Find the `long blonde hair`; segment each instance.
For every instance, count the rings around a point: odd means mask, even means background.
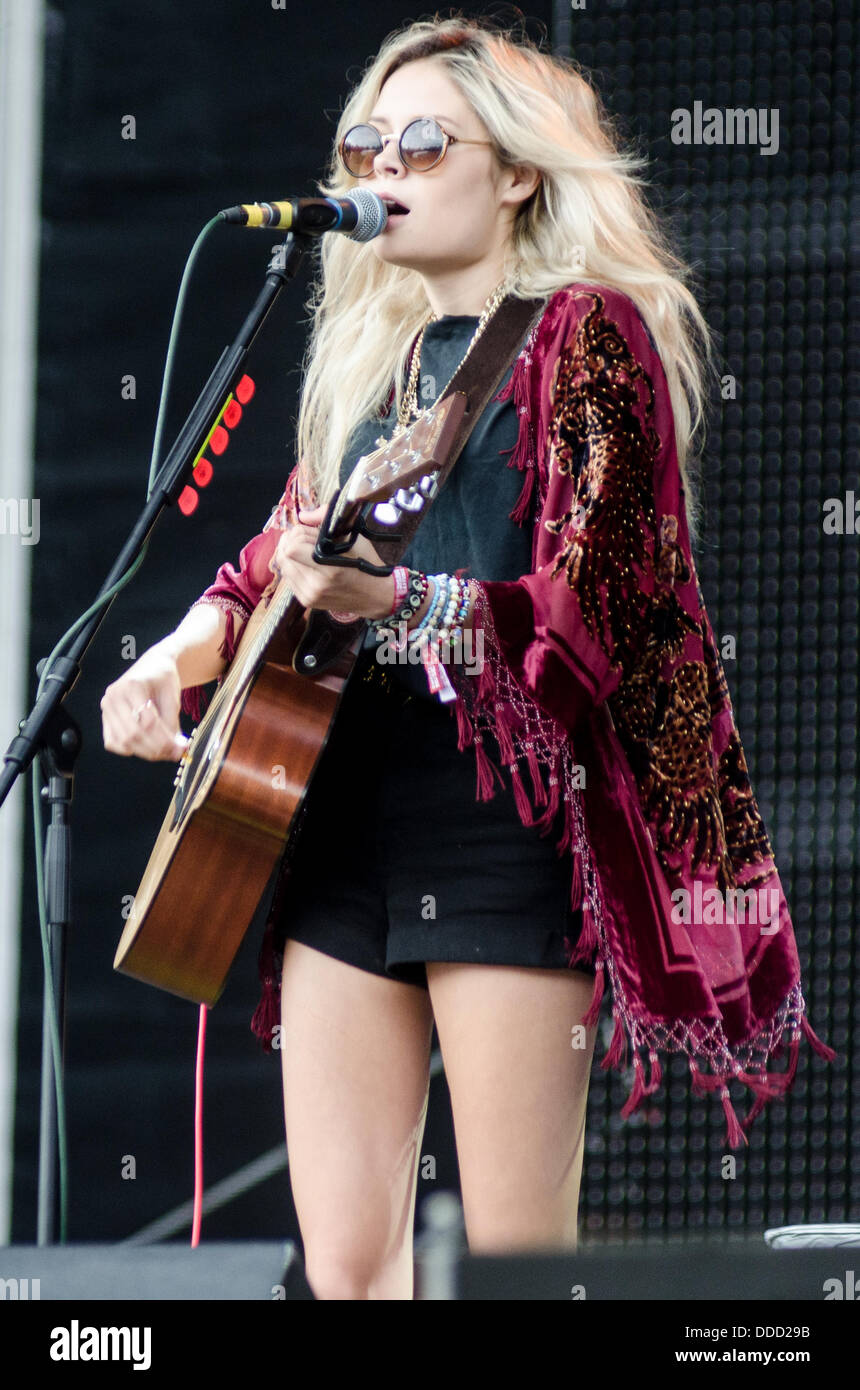
[[[600,98],[575,61],[544,53],[524,34],[496,27],[490,20],[461,17],[414,22],[389,35],[346,101],[336,132],[327,181],[319,185],[323,194],[342,198],[358,183],[341,166],[336,148],[349,127],[366,121],[388,76],[405,63],[430,57],[440,64],[486,128],[501,165],[534,165],[542,176],[540,186],[518,211],[511,233],[507,274],[509,292],[524,298],[548,296],[573,282],[615,287],[634,300],[657,345],[669,387],[689,525],[695,535],[699,506],[692,466],[692,438],[705,426],[705,373],[712,360],[712,334],[687,283],[690,271],[674,252],[640,190],[645,181],[635,172],[648,163],[645,157],[622,148]],[[304,359],[297,446],[307,480],[323,501],[338,487],[340,463],[354,428],[384,407],[394,381],[398,406],[409,345],[431,309],[420,276],[414,270],[383,263],[369,245],[334,236],[321,239],[319,268],[307,306],[313,322]]]

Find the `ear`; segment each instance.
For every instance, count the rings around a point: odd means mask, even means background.
[[[529,199],[541,183],[541,172],[534,166],[526,164],[510,166],[505,170],[508,180],[508,185],[501,198],[503,204],[519,206]]]

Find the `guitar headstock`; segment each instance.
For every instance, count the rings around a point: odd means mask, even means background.
[[[465,409],[466,397],[462,392],[454,392],[422,412],[408,428],[371,453],[359,458],[339,500],[340,505],[351,503],[376,503],[373,514],[376,520],[385,524],[395,524],[402,511],[417,511],[437,492],[438,467],[444,462]]]

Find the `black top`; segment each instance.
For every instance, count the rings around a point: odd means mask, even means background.
[[[531,512],[521,527],[509,517],[525,482],[522,471],[507,466],[517,441],[519,424],[513,396],[502,402],[490,400],[473,429],[460,456],[432,503],[423,510],[418,529],[399,563],[426,573],[453,573],[459,569],[479,580],[514,580],[531,571],[533,519]],[[449,315],[428,323],[422,343],[418,406],[429,405],[443,393],[465,354],[478,322],[478,317]],[[341,464],[340,484],[346,483],[359,457],[375,450],[378,439],[389,439],[397,422],[393,406],[384,419],[373,418],[360,424],[351,437]],[[431,697],[422,665],[395,664],[386,667],[417,693]],[[499,388],[509,383],[514,361],[525,342],[526,334]],[[376,648],[377,640],[370,628],[364,646]]]

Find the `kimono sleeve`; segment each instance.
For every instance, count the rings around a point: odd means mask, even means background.
[[[539,517],[534,572],[511,582],[483,582],[476,611],[480,625],[491,624],[491,640],[519,686],[547,713],[571,733],[591,708],[607,699],[634,665],[647,635],[647,612],[655,587],[656,522],[655,487],[661,460],[660,436],[654,426],[656,379],[665,382],[657,353],[632,302],[619,294],[609,314],[602,296],[593,294],[593,307],[577,319],[550,371],[548,424],[546,430],[547,486]],[[659,414],[675,450],[668,389]]]
[[[226,613],[225,638],[219,653],[228,663],[232,660],[245,625],[267,589],[275,580],[269,565],[281,535],[296,519],[296,506],[308,508],[314,505],[313,493],[303,483],[300,472],[301,465],[297,464],[290,475],[282,497],[273,509],[262,531],[246,543],[240,552],[238,567],[229,562],[223,563],[217,571],[213,582],[191,606],[190,610],[201,604],[214,604]],[[206,704],[204,687],[194,686],[183,690],[181,709],[198,721]]]

